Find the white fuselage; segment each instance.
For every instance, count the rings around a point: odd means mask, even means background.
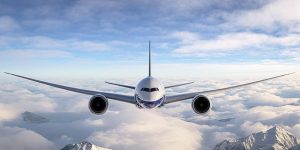
[[[161,82],[157,79],[150,76],[141,80],[138,84],[135,89],[135,99],[138,105],[144,108],[150,109],[158,107],[162,105],[163,105],[165,98],[165,88]]]

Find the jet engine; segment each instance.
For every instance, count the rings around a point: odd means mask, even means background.
[[[92,97],[89,102],[89,108],[91,112],[95,114],[100,115],[106,112],[106,111],[108,107],[108,102],[106,97],[102,95],[96,95]]]
[[[192,107],[195,113],[200,114],[205,114],[210,111],[210,110],[212,106],[211,101],[206,97],[202,95],[198,95],[196,96],[195,96],[192,103]]]

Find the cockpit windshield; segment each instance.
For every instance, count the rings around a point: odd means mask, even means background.
[[[157,88],[142,88],[141,91],[150,92],[159,91],[159,89]]]

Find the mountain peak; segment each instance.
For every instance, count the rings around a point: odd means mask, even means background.
[[[23,120],[26,122],[35,123],[46,123],[50,121],[46,118],[42,116],[36,114],[32,112],[30,112],[26,111],[22,113]]]
[[[263,150],[289,150],[297,146],[298,142],[297,143],[297,138],[283,128],[279,126],[276,126],[264,132],[262,132],[254,133],[246,137],[235,140],[225,140],[222,142],[216,145],[215,150],[226,150],[230,149],[237,150],[258,150],[256,149]]]
[[[268,137],[270,141],[270,142],[274,144],[274,146],[281,147],[283,145],[289,148],[293,147],[298,144],[298,141],[296,137],[295,137],[289,132],[283,128],[279,126],[276,126],[266,131],[265,135],[266,133]]]
[[[82,141],[81,143],[77,144],[69,144],[62,148],[61,150],[111,150],[109,149],[104,148],[100,147],[99,147],[91,143],[86,141]]]
[[[291,134],[289,132],[282,127],[280,126],[273,126],[275,127],[271,128],[265,132],[269,132],[280,133],[287,133]]]

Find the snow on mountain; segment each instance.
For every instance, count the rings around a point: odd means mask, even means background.
[[[85,141],[82,142],[78,144],[69,144],[62,148],[61,150],[111,150],[109,149],[108,149],[100,147],[97,146]]]
[[[295,137],[290,133],[281,127],[277,126],[276,126],[264,132],[260,132],[252,134],[244,138],[242,138],[235,140],[225,140],[215,146],[214,150],[299,150],[300,146],[298,145],[297,138]]]

